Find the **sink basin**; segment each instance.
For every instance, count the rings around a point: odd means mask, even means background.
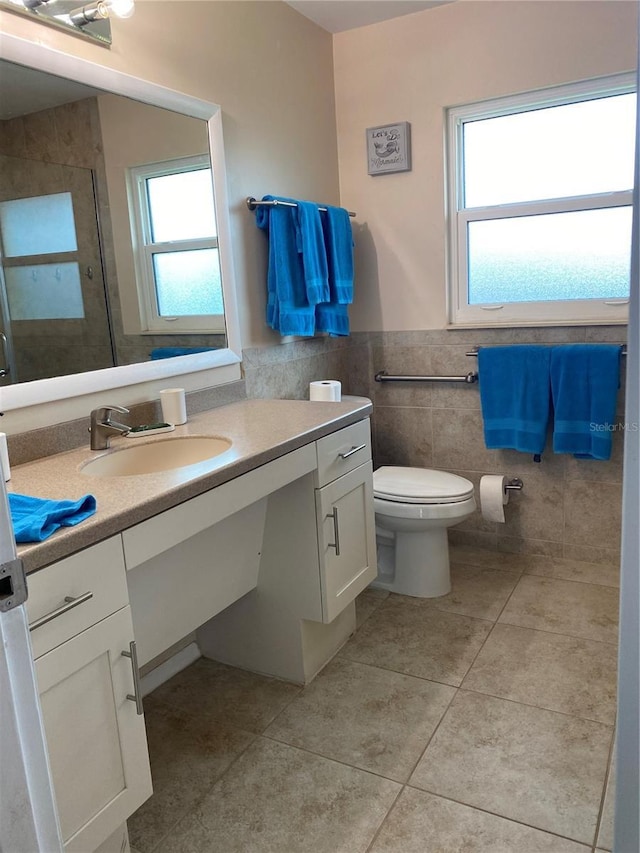
[[[114,450],[89,461],[82,466],[81,473],[91,476],[129,476],[155,473],[172,470],[207,461],[227,451],[232,445],[231,440],[221,437],[180,437],[163,439],[143,444],[132,444],[125,448]]]

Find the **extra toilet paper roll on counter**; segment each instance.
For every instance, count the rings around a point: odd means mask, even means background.
[[[341,382],[336,380],[320,380],[311,382],[309,388],[309,399],[312,401],[318,401],[341,402]]]
[[[488,521],[504,523],[505,519],[504,510],[504,506],[508,503],[509,497],[509,491],[505,489],[507,478],[502,475],[486,475],[481,477],[480,484],[480,493],[481,515]]]

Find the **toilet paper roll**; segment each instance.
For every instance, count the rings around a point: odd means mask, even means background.
[[[309,399],[313,401],[320,401],[341,402],[341,382],[336,380],[320,380],[311,382],[309,388]]]
[[[480,493],[481,515],[488,521],[504,523],[505,519],[504,510],[504,506],[508,503],[509,497],[509,491],[504,489],[508,478],[502,475],[486,475],[481,477],[480,484]]]

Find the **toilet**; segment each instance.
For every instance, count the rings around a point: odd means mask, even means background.
[[[460,523],[470,516],[476,508],[473,484],[463,477],[442,471],[421,468],[388,466],[380,468],[373,473],[374,502],[378,561],[378,577],[371,586],[410,596],[428,598],[445,595],[451,590],[447,528]]]

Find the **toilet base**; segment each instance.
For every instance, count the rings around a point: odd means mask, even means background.
[[[450,571],[447,528],[435,528],[427,532],[411,533],[395,531],[395,560],[390,560],[388,550],[392,547],[386,538],[378,542],[379,566],[379,576],[370,586],[414,597],[429,598],[439,597],[448,594],[451,590]],[[388,572],[391,567],[393,573]]]

